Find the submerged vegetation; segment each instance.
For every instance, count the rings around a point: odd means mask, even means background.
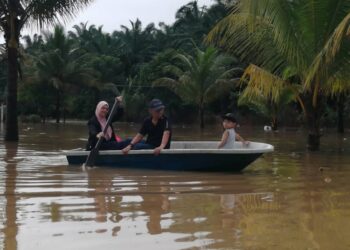
[[[169,114],[175,122],[197,122],[201,128],[210,117],[229,112],[258,121],[262,124],[270,123],[274,131],[284,125],[294,124],[305,125],[309,128],[308,146],[312,149],[319,149],[322,125],[337,126],[339,132],[344,132],[344,124],[348,119],[350,85],[348,81],[349,43],[348,39],[350,16],[350,0],[320,0],[311,4],[308,0],[296,1],[263,0],[255,1],[218,0],[211,7],[200,7],[196,1],[190,2],[177,10],[175,24],[169,25],[163,23],[143,25],[140,20],[135,20],[113,32],[107,33],[100,27],[86,23],[77,24],[69,31],[60,25],[55,26],[52,32],[22,37],[19,48],[20,76],[18,92],[18,110],[11,110],[10,114],[14,116],[40,116],[41,120],[54,119],[58,123],[68,118],[85,119],[91,115],[98,100],[103,99],[111,101],[116,94],[124,94],[127,111],[125,119],[129,121],[139,121],[147,108],[146,103],[155,96],[166,101]],[[6,91],[10,96],[14,89],[6,90],[7,71],[10,64],[1,63],[0,68],[0,95],[4,102]],[[11,60],[6,55],[6,45],[0,51],[2,61]],[[16,122],[14,117],[9,117],[12,123]],[[90,1],[80,1],[84,5]]]

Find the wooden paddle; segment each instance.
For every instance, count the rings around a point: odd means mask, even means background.
[[[104,137],[101,136],[97,142],[95,146],[90,152],[84,165],[84,166],[88,166],[92,167],[94,165],[96,158],[98,155],[100,147],[103,141]],[[104,135],[106,133],[109,126],[118,107],[118,100],[116,99],[113,106],[108,118],[107,121],[106,125],[102,132],[103,132]]]

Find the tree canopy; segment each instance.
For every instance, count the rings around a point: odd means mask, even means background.
[[[101,99],[112,101],[115,95],[124,94],[127,110],[125,120],[130,121],[141,121],[146,114],[148,101],[158,97],[166,102],[169,114],[176,122],[198,122],[202,128],[207,121],[227,112],[233,112],[248,119],[241,120],[272,124],[275,128],[288,124],[307,124],[310,136],[309,140],[317,149],[322,125],[338,125],[339,131],[344,131],[344,123],[348,118],[349,98],[348,65],[350,44],[348,38],[350,4],[346,1],[321,0],[312,4],[308,1],[284,1],[272,0],[250,1],[230,1],[218,0],[211,6],[199,6],[196,0],[178,8],[174,24],[143,24],[139,19],[133,20],[110,33],[104,32],[103,28],[89,23],[76,24],[69,31],[59,25],[50,32],[22,37],[18,52],[20,78],[18,96],[19,103],[18,112],[21,117],[40,116],[40,120],[54,119],[58,122],[67,118],[86,119],[93,113],[95,104]],[[6,85],[8,64],[0,64],[0,93],[3,98],[7,90]],[[42,25],[53,22],[60,15],[66,14],[65,10],[51,15],[49,21],[35,23]],[[6,46],[0,48],[0,60],[7,61]],[[89,2],[83,0],[79,8]]]

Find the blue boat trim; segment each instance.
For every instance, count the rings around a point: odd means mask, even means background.
[[[271,152],[275,149],[271,145],[262,143],[251,142],[248,147],[244,147],[241,143],[236,143],[235,148],[230,150],[215,149],[217,142],[173,142],[171,150],[163,150],[159,156],[155,156],[152,150],[146,150],[132,151],[127,155],[123,155],[121,151],[101,151],[95,162],[95,166],[108,166],[122,168],[137,168],[146,169],[167,170],[190,171],[224,171],[237,172],[242,170],[247,166],[265,153]],[[67,154],[67,159],[70,165],[80,165],[84,163],[89,152],[85,151],[69,151]]]

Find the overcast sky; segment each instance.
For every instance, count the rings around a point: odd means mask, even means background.
[[[116,29],[119,29],[120,25],[128,25],[130,20],[136,20],[138,17],[145,25],[151,22],[158,24],[161,20],[168,24],[174,22],[176,11],[183,5],[187,4],[191,0],[95,0],[95,2],[82,12],[69,26],[71,26],[77,23],[89,21],[90,24],[102,25],[106,31],[110,32]],[[213,2],[213,0],[198,0],[199,6],[205,5],[210,6]]]
[[[174,23],[176,11],[182,6],[193,0],[95,0],[90,6],[84,9],[78,14],[76,18],[65,24],[67,30],[71,30],[73,25],[83,22],[88,22],[88,24],[94,24],[98,26],[102,25],[105,32],[111,32],[120,28],[121,25],[130,26],[130,20],[135,21],[137,17],[143,22],[144,27],[151,22],[158,24],[160,21],[169,24]],[[22,35],[32,35],[41,31],[36,28],[32,27],[30,28],[26,28],[22,33]],[[197,0],[200,7],[204,5],[209,6],[216,2],[213,0]],[[3,34],[0,34],[0,44],[4,43]]]
[[[143,22],[144,27],[151,22],[158,24],[160,21],[169,24],[174,23],[176,11],[182,6],[190,2],[192,0],[95,0],[90,6],[82,10],[78,15],[78,16],[68,23],[66,23],[66,29],[70,30],[73,25],[83,22],[88,22],[88,24],[94,24],[98,26],[102,25],[104,31],[109,32],[119,29],[121,25],[129,26],[130,20],[135,21],[137,17]],[[215,0],[198,0],[199,7],[204,5],[209,6],[213,4]],[[23,33],[28,33],[32,34],[41,32],[33,28],[29,31],[27,30]]]

